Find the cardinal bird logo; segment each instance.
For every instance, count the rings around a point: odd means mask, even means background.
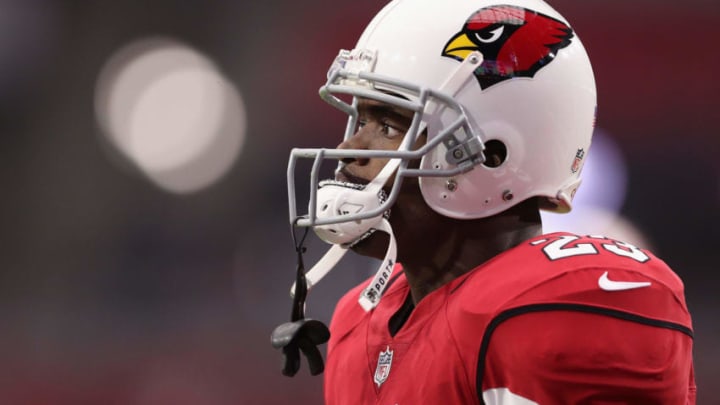
[[[483,90],[502,81],[517,77],[532,77],[541,69],[553,61],[558,51],[568,46],[574,35],[572,29],[563,22],[532,10],[510,5],[499,5],[481,9],[471,15],[462,28],[446,45],[442,53],[443,56],[462,61],[473,51],[479,51],[483,56],[483,61],[474,74]]]

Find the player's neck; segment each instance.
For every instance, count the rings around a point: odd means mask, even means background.
[[[426,246],[417,246],[410,255],[404,255],[402,262],[405,274],[411,289],[413,300],[416,304],[429,293],[460,276],[469,272],[501,253],[516,246],[525,241],[541,234],[542,230],[541,221],[537,209],[531,206],[518,208],[496,216],[472,221],[462,220],[448,220],[440,236],[429,240]]]

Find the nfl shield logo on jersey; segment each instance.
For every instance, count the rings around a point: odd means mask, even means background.
[[[374,382],[377,384],[378,388],[386,381],[389,375],[392,363],[393,355],[393,351],[390,350],[388,345],[385,351],[380,352],[378,360],[377,366],[374,377]]]

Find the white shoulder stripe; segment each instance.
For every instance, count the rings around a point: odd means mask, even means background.
[[[536,402],[529,400],[513,393],[507,388],[495,388],[483,391],[483,399],[486,405],[538,405]]]

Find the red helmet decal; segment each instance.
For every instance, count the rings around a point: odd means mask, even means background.
[[[558,51],[569,45],[574,35],[572,29],[563,22],[532,10],[510,5],[499,5],[481,9],[471,15],[459,32],[449,40],[441,55],[462,61],[473,51],[479,51],[483,56],[483,62],[474,74],[483,90],[499,82],[516,77],[533,77],[537,71],[553,61]]]

